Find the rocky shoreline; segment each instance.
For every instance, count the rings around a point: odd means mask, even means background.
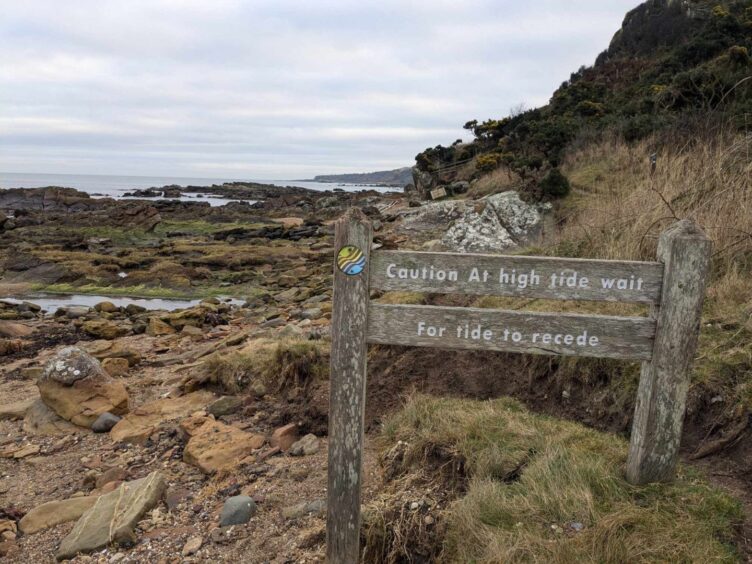
[[[358,206],[374,222],[376,247],[445,250],[503,250],[542,237],[545,207],[525,204],[512,192],[474,201],[419,202],[397,193],[262,189],[243,185],[244,194],[260,201],[212,207],[192,201],[95,199],[71,189],[0,190],[0,208],[12,213],[0,217],[0,298],[27,289],[96,293],[205,296],[202,302],[185,310],[165,311],[103,301],[94,307],[70,306],[46,313],[31,300],[0,301],[0,555],[9,561],[144,562],[251,561],[255,562],[324,561],[326,447],[333,221],[349,207]],[[382,487],[372,446],[366,451],[366,500]],[[242,299],[242,306],[211,297],[219,293]]]

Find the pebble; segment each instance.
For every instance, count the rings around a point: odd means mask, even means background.
[[[222,509],[220,517],[220,527],[243,524],[247,523],[257,510],[254,500],[250,496],[239,495],[227,499]]]
[[[203,539],[200,537],[191,537],[185,544],[182,550],[182,556],[189,556],[195,554],[200,549],[203,544]]]

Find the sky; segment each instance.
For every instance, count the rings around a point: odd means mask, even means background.
[[[426,148],[470,137],[461,125],[472,119],[501,118],[523,103],[527,109],[545,104],[552,93],[579,66],[593,64],[637,0],[129,0],[0,0],[0,172],[139,175],[259,179],[298,179],[320,174],[383,170],[413,165],[415,155]]]

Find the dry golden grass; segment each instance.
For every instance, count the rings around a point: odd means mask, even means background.
[[[473,198],[482,197],[509,190],[518,189],[521,181],[518,175],[505,166],[501,166],[493,171],[481,177],[473,183],[468,193],[468,197]]]
[[[650,175],[649,157],[654,144],[650,139],[632,146],[613,138],[580,149],[566,157],[564,168],[575,189],[559,210],[561,226],[554,242],[544,251],[556,255],[614,259],[654,260],[659,233],[678,219],[689,218],[698,223],[713,241],[714,247],[710,282],[708,288],[697,360],[693,374],[694,381],[706,384],[713,393],[720,393],[730,400],[752,409],[752,245],[752,138],[726,133],[658,150],[656,174]]]
[[[404,449],[399,459],[400,470],[408,475],[450,465],[464,469],[460,478],[466,480],[466,492],[445,510],[432,513],[446,524],[445,540],[440,560],[448,562],[734,562],[733,527],[742,517],[739,503],[682,468],[675,483],[637,487],[629,485],[622,476],[627,447],[625,440],[589,429],[581,425],[531,413],[515,400],[504,398],[485,402],[416,396],[385,425],[384,436],[388,451],[397,443]],[[393,562],[409,557],[410,539],[391,539],[401,543],[401,555],[389,541],[389,532],[378,527],[379,520],[371,516],[369,534],[378,538]],[[389,530],[400,531],[400,523],[389,523]]]

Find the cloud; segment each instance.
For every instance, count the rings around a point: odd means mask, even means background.
[[[370,170],[410,165],[415,154],[429,146],[448,143],[466,134],[460,126],[468,120],[502,116],[520,102],[531,108],[546,102],[553,90],[581,65],[591,64],[619,26],[625,12],[636,5],[637,0],[574,0],[570,1],[450,0],[210,0],[66,0],[0,0],[0,170],[26,172],[59,172],[113,174],[246,176],[250,178],[291,178],[329,172]]]

